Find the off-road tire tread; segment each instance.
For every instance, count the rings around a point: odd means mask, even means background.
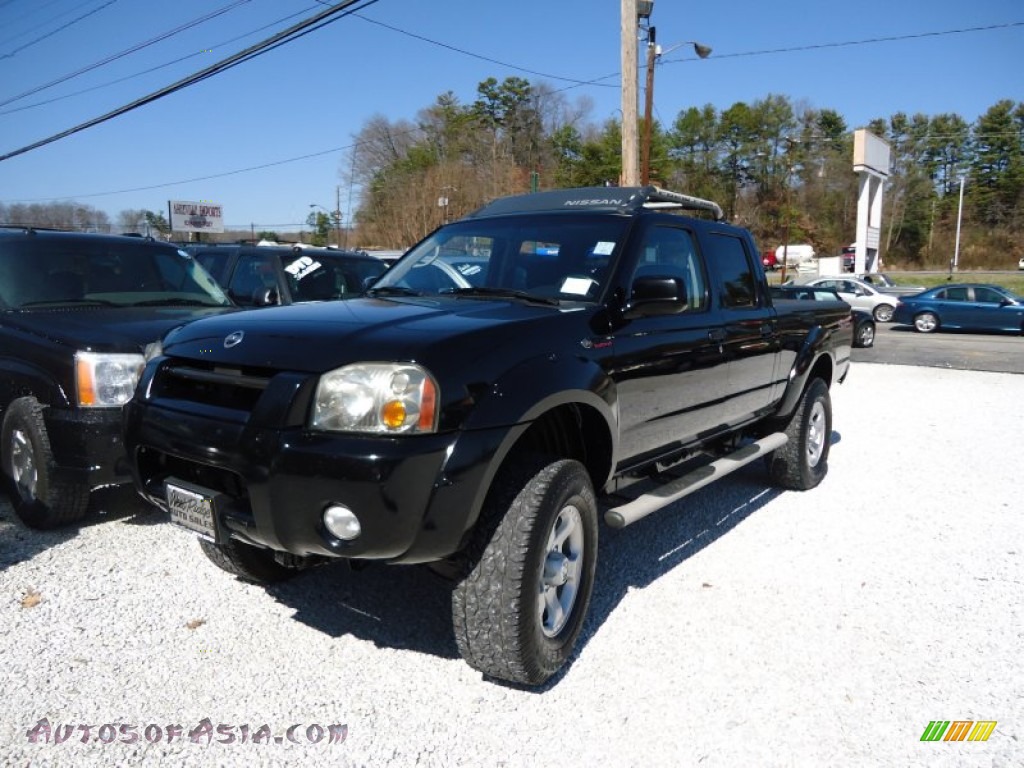
[[[208,559],[218,567],[242,580],[257,584],[271,584],[286,580],[297,574],[300,570],[282,565],[274,560],[274,553],[268,549],[262,549],[231,539],[221,545],[199,538],[200,547]]]
[[[55,478],[57,469],[43,416],[44,407],[33,397],[23,397],[12,401],[4,415],[2,431],[3,474],[12,506],[17,515],[27,526],[38,529],[53,529],[76,522],[87,514],[91,489],[88,485]],[[31,502],[23,501],[12,477],[8,472],[10,458],[8,454],[11,434],[17,419],[22,419],[24,427],[38,448],[36,458],[38,475],[36,500]]]
[[[470,545],[470,571],[456,587],[452,596],[454,634],[460,654],[469,665],[485,674],[511,682],[532,685],[542,684],[560,668],[571,651],[589,606],[596,554],[596,502],[586,469],[577,461],[528,456],[503,469],[494,483]],[[594,512],[592,539],[588,540],[584,557],[589,559],[590,574],[586,575],[568,626],[575,624],[563,653],[548,654],[538,651],[522,617],[524,605],[518,598],[520,584],[525,576],[534,529],[538,523],[538,511],[555,484],[579,484]]]
[[[807,384],[797,408],[786,427],[785,433],[789,439],[786,444],[772,453],[768,459],[769,474],[774,484],[780,487],[791,490],[808,490],[818,485],[827,473],[827,461],[830,447],[832,418],[830,397],[828,387],[822,379],[816,377]],[[822,455],[816,467],[812,468],[806,465],[805,458],[806,453],[803,438],[813,403],[821,397],[824,402],[828,430]]]

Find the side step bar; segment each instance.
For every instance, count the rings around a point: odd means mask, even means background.
[[[605,523],[614,528],[622,528],[674,502],[764,456],[786,444],[789,438],[782,432],[770,434],[731,453],[674,480],[623,505],[609,509],[605,513]]]

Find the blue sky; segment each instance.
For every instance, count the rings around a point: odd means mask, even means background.
[[[440,94],[451,90],[464,104],[475,100],[477,83],[489,77],[521,76],[560,88],[619,72],[620,0],[378,0],[358,12],[250,62],[108,122],[0,163],[0,202],[78,200],[115,215],[127,207],[165,211],[168,198],[221,202],[228,225],[282,228],[304,221],[312,203],[334,208],[336,186],[341,185],[342,211],[348,213],[348,190],[341,177],[353,138],[371,116],[411,120]],[[935,114],[954,111],[971,122],[1001,98],[1024,102],[1024,6],[1020,0],[862,0],[858,3],[745,0],[715,3],[656,0],[651,20],[663,49],[691,39],[713,47],[712,57],[697,61],[688,45],[666,54],[656,72],[655,115],[669,124],[682,109],[709,103],[719,108],[780,93],[807,107],[836,109],[852,128],[896,112]],[[0,103],[0,146],[1,155],[52,135],[146,95],[324,9],[317,0],[0,0]],[[618,76],[563,91],[570,100],[588,99],[591,123],[617,116],[621,97]],[[217,17],[74,78],[22,98],[14,98],[230,5]],[[315,153],[319,156],[199,181],[188,181]],[[990,30],[928,35],[998,25]],[[184,59],[146,74],[136,74],[177,59]],[[909,39],[833,45],[897,37]]]

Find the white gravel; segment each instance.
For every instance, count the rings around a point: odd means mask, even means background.
[[[864,364],[834,393],[835,431],[829,475],[818,490],[780,493],[768,486],[759,464],[621,532],[603,528],[597,592],[582,646],[567,673],[539,693],[487,682],[458,659],[450,632],[447,593],[442,583],[418,568],[373,568],[355,574],[342,565],[314,570],[283,586],[266,589],[239,583],[204,560],[195,541],[119,493],[107,493],[101,508],[115,510],[76,530],[44,534],[23,528],[3,501],[0,515],[0,765],[191,765],[682,766],[1024,766],[1024,497],[1020,463],[1024,426],[1024,376]],[[988,742],[920,742],[929,720],[998,720]],[[249,724],[249,744],[195,744],[180,737],[166,744],[167,724],[193,729],[206,717],[215,726]],[[348,726],[343,744],[250,743],[263,723],[278,737],[295,723],[303,743],[307,724]],[[54,726],[91,724],[90,742],[30,743],[26,733],[45,717]],[[105,744],[96,740],[101,724],[136,726],[139,742]],[[150,723],[161,726],[161,743],[148,744],[143,733]]]

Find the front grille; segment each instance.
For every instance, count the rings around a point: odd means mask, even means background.
[[[163,366],[156,374],[151,391],[151,397],[167,398],[251,413],[263,392],[269,384],[273,375],[272,371],[216,366],[203,367],[194,363],[180,364],[171,362]]]

